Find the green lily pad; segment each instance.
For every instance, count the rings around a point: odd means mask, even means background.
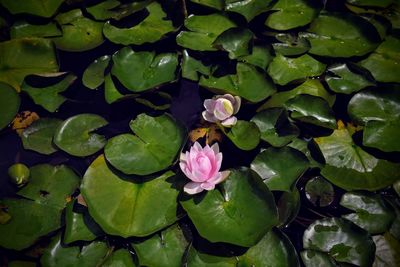
[[[297,138],[293,140],[286,146],[288,146],[297,150],[303,153],[307,158],[310,164],[310,168],[320,168],[320,170],[323,166],[324,165],[319,162],[323,160],[318,161],[314,158],[316,148],[318,147],[316,143],[312,139],[307,141],[299,138]],[[316,153],[320,153],[318,149],[317,149]],[[314,153],[310,153],[313,149]]]
[[[112,74],[117,77],[120,82],[128,89],[134,92],[140,92],[162,85],[162,84],[174,81],[176,77],[175,71],[178,65],[178,58],[176,53],[162,53],[157,55],[153,52],[149,52],[145,51],[141,52],[136,52],[128,47],[124,47],[112,56],[113,61]]]
[[[232,170],[228,179],[220,185],[221,190],[217,190],[209,191],[205,194],[197,195],[184,199],[180,202],[202,237],[207,239],[212,242],[224,242],[247,247],[252,246],[259,242],[262,238],[272,227],[278,223],[277,212],[273,197],[268,188],[257,174],[246,168]]]
[[[254,122],[251,122],[239,120],[237,122],[230,130],[226,135],[237,147],[243,150],[251,150],[255,148],[256,148],[259,143],[260,139],[260,132],[257,126]]]
[[[396,266],[400,266],[400,257],[398,251],[400,251],[400,242],[393,237],[390,233],[386,233],[383,235],[373,236],[373,239],[376,246],[375,259],[373,266],[374,267]]]
[[[380,7],[383,8],[388,6],[394,2],[393,0],[347,0],[348,3],[358,6],[376,7]]]
[[[8,262],[8,267],[37,267],[36,262],[26,261],[10,261],[12,262]]]
[[[15,89],[10,86],[10,85],[0,82],[0,114],[2,114],[0,117],[0,130],[6,127],[13,120],[19,109],[20,105],[20,98],[18,94]]]
[[[121,94],[116,87],[111,74],[107,74],[104,79],[104,83],[105,83],[104,87],[105,99],[108,104],[111,104],[125,97],[125,95]]]
[[[94,21],[84,17],[80,9],[75,9],[58,15],[55,19],[60,25],[63,33],[62,37],[58,37],[52,38],[55,44],[58,49],[66,51],[77,52],[89,50],[94,48],[102,44],[104,40],[102,33],[103,27],[103,23]]]
[[[160,230],[173,223],[177,220],[177,198],[179,191],[173,187],[174,174],[171,170],[154,179],[139,178],[141,179],[130,180],[115,173],[108,167],[103,155],[101,155],[90,165],[84,176],[81,187],[81,192],[87,204],[90,214],[106,233],[113,235],[118,235],[123,237],[138,236],[146,236]]]
[[[328,253],[338,262],[349,263],[362,267],[371,266],[374,259],[375,246],[373,241],[367,232],[357,226],[349,221],[339,218],[326,218],[321,220],[317,220],[308,227],[304,233],[303,238],[303,245],[305,249],[310,249]]]
[[[128,250],[124,249],[119,249],[115,251],[111,254],[111,255],[107,257],[107,260],[100,266],[105,267],[134,267],[138,266],[133,262],[132,256]]]
[[[163,11],[161,6],[158,2],[153,2],[146,7],[149,14],[143,21],[133,27],[121,29],[110,24],[110,22],[105,23],[103,31],[105,37],[109,40],[114,43],[126,45],[141,45],[145,43],[153,43],[160,40],[164,36],[169,33],[175,30],[171,20],[166,19],[167,14]]]
[[[182,266],[182,259],[186,249],[188,245],[188,242],[182,232],[178,225],[175,224],[158,234],[142,242],[136,243],[131,243],[134,249],[138,256],[140,265],[144,266],[153,267],[178,267]]]
[[[95,114],[78,114],[66,120],[56,129],[53,141],[58,147],[69,154],[80,157],[88,156],[94,154],[105,146],[106,140],[104,136],[94,133],[95,130],[109,124],[106,120],[100,116]]]
[[[156,117],[152,117],[145,114],[139,114],[136,119],[130,122],[130,128],[135,134],[123,134],[109,139],[105,149],[105,155],[108,161],[117,169],[127,174],[146,175],[162,170],[170,166],[174,161],[183,144],[185,136],[183,127],[171,116],[166,114]]]
[[[230,28],[217,37],[217,39],[213,42],[213,46],[221,49],[225,51],[229,52],[229,59],[235,59],[239,57],[249,55],[251,51],[252,46],[253,34],[251,31],[246,28]]]
[[[65,221],[66,225],[65,230],[63,237],[63,241],[66,245],[76,241],[92,241],[97,237],[87,226],[84,221],[84,215],[73,211],[73,208],[75,201],[70,201],[67,205],[65,212]]]
[[[42,154],[49,155],[57,151],[57,147],[53,143],[53,138],[55,131],[63,121],[58,119],[52,118],[40,118],[39,120],[35,121],[27,128],[22,132],[21,138],[24,148],[35,151]]]
[[[385,160],[376,158],[355,144],[352,139],[352,135],[356,130],[350,126],[345,127],[340,121],[339,129],[334,131],[332,135],[325,137],[314,138],[325,159],[326,164],[320,173],[331,182],[336,185],[347,190],[364,190],[373,191],[378,190],[390,185],[398,179],[400,179],[400,164],[393,163]]]
[[[201,16],[199,15],[191,15],[185,20],[184,25],[190,31],[182,31],[177,35],[176,40],[177,44],[185,48],[188,48],[193,50],[208,51],[213,51],[218,50],[212,45],[218,36],[225,31],[231,28],[236,27],[235,23],[225,16],[220,14],[214,13],[215,14]]]
[[[270,10],[271,6],[271,4],[275,1],[269,0],[225,0],[225,10],[238,13],[242,15],[246,18],[247,21],[251,21],[254,17],[266,11]]]
[[[276,30],[287,30],[306,25],[308,24],[318,15],[319,9],[311,5],[309,1],[301,0],[280,0],[272,6],[271,10],[276,12],[269,15],[265,23],[269,27]]]
[[[26,76],[31,74],[42,75],[57,72],[58,70],[58,65],[53,44],[50,40],[38,38],[24,38],[20,39],[14,39],[0,43],[0,58],[2,59],[0,63],[0,81],[9,84],[18,91],[20,91],[20,86]]]
[[[264,72],[251,65],[244,63],[237,63],[236,68],[236,74],[232,74],[220,77],[209,76],[209,77],[202,76],[199,81],[199,85],[207,88],[218,93],[227,93],[239,96],[251,102],[258,102],[263,100],[274,93],[275,93],[275,86],[266,76]]]
[[[344,64],[335,64],[327,68],[328,73],[325,77],[325,80],[331,90],[337,93],[350,94],[361,90],[369,86],[375,85],[375,83],[373,82],[364,75],[354,72],[349,68],[348,64],[342,63]]]
[[[145,8],[153,1],[151,0],[147,0],[135,2],[129,2],[125,4],[121,4],[121,2],[116,0],[107,0],[86,8],[89,14],[90,14],[97,20],[105,20],[110,19],[119,20]]]
[[[318,267],[322,266],[327,267],[336,267],[338,266],[334,259],[328,255],[328,254],[313,250],[306,250],[301,252],[301,257],[303,262],[306,267]]]
[[[335,197],[335,192],[331,183],[330,183],[320,176],[317,176],[307,181],[305,188],[305,193],[307,198],[314,206],[319,207],[325,207],[330,205],[333,201]]]
[[[225,3],[225,1],[223,0],[190,0],[191,2],[196,3],[200,5],[201,5],[213,8],[219,10],[223,10]]]
[[[362,56],[374,50],[380,44],[380,35],[374,26],[366,20],[358,16],[347,13],[331,13],[323,12],[311,23],[307,33],[300,34],[309,41],[311,45],[309,53],[321,56],[332,57],[343,57]]]
[[[400,72],[400,68],[399,64],[400,60],[400,39],[393,36],[386,36],[385,41],[381,43],[377,49],[365,59],[358,63],[361,65],[361,66],[369,70],[375,79],[380,82],[400,82],[400,76],[397,74]]]
[[[319,80],[309,79],[299,86],[292,90],[287,91],[279,92],[275,94],[269,99],[260,107],[258,108],[258,112],[265,109],[275,107],[284,107],[285,102],[293,98],[298,95],[303,94],[315,96],[320,97],[324,99],[328,102],[329,106],[332,107],[336,99],[336,95],[331,95],[324,87]]]
[[[275,147],[281,147],[287,144],[299,135],[299,129],[294,124],[289,121],[287,113],[285,109],[281,108],[272,108],[259,112],[250,120],[257,125],[260,131],[261,135],[261,139],[267,142]]]
[[[0,235],[1,233],[0,245],[5,248],[17,250],[21,250],[30,246],[36,242],[41,237],[61,227],[61,210],[50,206],[40,204],[30,200],[20,199],[6,199],[1,202],[7,209],[7,213],[12,217],[6,224],[0,224]]]
[[[18,1],[12,0],[0,0],[0,4],[9,10],[13,14],[18,14],[25,13],[34,15],[48,18],[53,16],[64,1],[65,0],[16,0]]]
[[[61,36],[62,34],[61,30],[58,28],[55,22],[50,22],[46,24],[40,25],[38,25],[30,24],[25,21],[17,21],[17,22],[13,24],[10,30],[10,35],[11,39],[29,37],[50,37]]]
[[[266,266],[282,267],[289,266],[293,267],[300,266],[296,251],[294,247],[287,236],[277,229],[272,229],[262,238],[260,242],[254,246],[249,249],[244,255],[240,256],[238,266],[253,266],[257,267]]]
[[[182,69],[182,77],[193,81],[198,81],[200,77],[200,74],[209,75],[211,75],[211,67],[207,66],[204,65],[201,61],[190,56],[187,50],[183,50],[183,56],[181,65]]]
[[[251,169],[258,173],[270,190],[281,191],[291,191],[292,186],[297,179],[308,169],[309,163],[306,157],[302,153],[295,149],[289,147],[277,148],[270,147],[258,154],[251,164]]]
[[[224,257],[211,255],[203,253],[202,253],[198,251],[192,247],[190,247],[187,258],[187,266],[190,267],[236,267],[237,265],[237,260],[233,257]]]
[[[242,62],[256,66],[264,70],[266,70],[268,65],[272,61],[273,57],[271,53],[271,49],[267,46],[255,45],[252,50],[251,54],[243,56],[239,56],[237,60]]]
[[[297,216],[300,210],[301,204],[300,195],[299,191],[295,186],[291,191],[287,192],[283,192],[277,203],[279,218],[279,223],[280,221],[279,227],[283,226],[288,226]]]
[[[367,231],[371,234],[375,234],[382,233],[388,230],[395,218],[395,214],[393,210],[386,204],[380,195],[374,194],[369,194],[358,192],[346,192],[342,197],[339,204],[356,212],[352,213],[341,216],[351,221]]]
[[[290,115],[293,119],[303,122],[313,124],[315,125],[332,129],[336,129],[337,127],[335,115],[327,102],[322,98],[305,94],[301,94],[294,97],[285,102],[284,106],[291,112]]]
[[[397,138],[400,131],[400,91],[396,88],[381,88],[378,90],[367,90],[357,93],[350,101],[348,107],[348,113],[354,121],[360,125],[364,125],[363,140],[363,145],[380,149],[387,152],[400,151],[400,145]]]
[[[104,81],[104,72],[107,67],[108,67],[110,59],[110,55],[106,55],[98,58],[91,63],[86,69],[83,74],[82,81],[84,86],[85,86],[90,89],[95,89],[102,85]]]
[[[272,45],[276,54],[280,54],[286,56],[291,56],[300,55],[305,53],[310,49],[310,45],[308,41],[304,38],[299,36],[288,33],[279,33],[274,36],[279,41],[281,42],[277,43],[272,43]]]
[[[98,266],[102,263],[109,250],[108,246],[105,242],[97,241],[91,243],[81,248],[78,246],[67,246],[63,245],[61,239],[61,235],[58,235],[53,238],[51,243],[45,250],[40,260],[41,266],[46,267],[56,267],[89,266],[93,267]]]
[[[41,237],[61,227],[61,214],[66,204],[66,198],[72,194],[79,183],[79,178],[72,170],[65,166],[53,166],[45,164],[35,166],[30,169],[31,175],[29,183],[18,192],[18,195],[27,199],[6,199],[2,202],[12,219],[5,224],[0,224],[0,246],[11,249],[20,250],[28,247],[33,244]]]
[[[68,74],[64,79],[57,83],[46,87],[41,88],[33,87],[24,82],[21,87],[22,91],[28,94],[33,100],[36,104],[41,106],[45,109],[50,112],[55,112],[66,100],[66,98],[60,94],[68,89],[75,81],[77,77],[72,74]]]
[[[321,75],[325,71],[326,65],[316,60],[312,57],[306,54],[297,58],[289,58],[282,55],[278,54],[272,61],[269,65],[268,70],[268,74],[273,78],[274,82],[280,85],[285,85],[293,81],[309,77]]]

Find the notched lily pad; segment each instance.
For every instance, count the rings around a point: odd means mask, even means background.
[[[374,26],[366,20],[358,16],[347,13],[334,13],[322,12],[311,24],[306,33],[301,33],[301,36],[305,38],[310,42],[311,48],[309,52],[316,55],[330,57],[343,57],[362,56],[374,50],[379,44],[381,40],[378,32]]]
[[[151,89],[166,83],[174,81],[177,77],[175,72],[178,65],[178,58],[176,53],[167,53],[155,54],[155,52],[146,52],[148,51],[136,52],[129,47],[124,47],[112,56],[113,61],[112,74],[117,77],[120,82],[128,89],[134,92],[140,92]]]
[[[351,65],[344,63],[340,64],[336,64],[329,66],[327,70],[328,74],[325,76],[325,80],[331,90],[337,93],[350,94],[361,90],[369,86],[375,85],[375,83],[372,79],[368,77],[368,73],[355,72],[353,67]]]
[[[77,52],[89,50],[94,48],[102,44],[104,40],[102,33],[103,27],[103,23],[94,21],[83,16],[81,9],[76,9],[63,13],[59,14],[55,19],[60,25],[63,33],[61,37],[52,38],[58,49],[66,51]]]
[[[338,129],[334,131],[332,135],[325,137],[314,138],[325,159],[326,164],[320,173],[331,182],[336,185],[347,190],[366,190],[373,191],[378,190],[390,185],[395,181],[400,178],[400,164],[377,158],[368,153],[354,143],[352,136],[356,129],[350,125],[345,126],[340,120],[338,123]]]
[[[203,76],[200,78],[199,85],[207,88],[218,93],[227,93],[239,96],[251,102],[258,102],[263,100],[274,93],[275,93],[275,85],[267,77],[264,72],[251,65],[244,63],[237,63],[236,68],[236,74],[232,74],[220,77],[208,76],[210,77]]]
[[[164,36],[169,33],[175,30],[171,20],[166,19],[167,14],[163,11],[161,6],[158,2],[153,2],[146,7],[149,14],[143,21],[136,25],[131,28],[126,28],[124,29],[116,27],[110,24],[110,22],[105,23],[103,31],[105,37],[114,43],[126,45],[141,45],[145,43],[153,43],[160,40]]]
[[[362,91],[353,96],[348,105],[348,112],[351,118],[358,124],[364,126],[363,137],[363,145],[376,148],[386,152],[400,151],[400,145],[398,141],[398,133],[400,133],[400,93],[397,87],[389,87],[385,88],[373,89]]]
[[[251,169],[258,173],[270,190],[290,191],[294,183],[309,167],[309,163],[306,157],[302,153],[295,149],[289,147],[277,148],[270,147],[258,154],[251,164]]]
[[[257,126],[254,122],[250,122],[238,120],[236,124],[228,132],[224,131],[227,137],[239,148],[243,150],[251,150],[257,147],[259,143],[260,139],[260,132]]]
[[[279,0],[272,6],[271,10],[276,12],[269,15],[265,23],[269,27],[276,30],[287,30],[298,27],[306,25],[312,21],[318,14],[319,10],[318,8],[312,5],[312,1],[300,0]]]
[[[358,192],[346,192],[342,197],[340,201],[340,205],[355,211],[355,213],[346,214],[341,217],[348,219],[367,231],[371,234],[375,234],[382,233],[389,230],[390,227],[395,218],[395,214],[393,210],[383,199],[379,194],[370,194]]]
[[[34,122],[27,128],[22,132],[21,138],[24,148],[35,151],[42,154],[49,155],[57,151],[57,147],[53,143],[53,138],[55,131],[63,121],[58,119],[52,118],[41,118]]]
[[[174,225],[144,241],[132,243],[134,249],[138,256],[140,265],[144,266],[165,267],[178,267],[182,266],[182,260],[187,247],[189,243],[186,239],[180,228],[176,223]]]
[[[276,54],[281,54],[285,56],[291,56],[300,55],[305,53],[310,49],[310,45],[308,41],[304,38],[293,34],[287,33],[279,33],[275,35],[275,37],[279,42],[280,43],[272,43],[272,46]]]
[[[0,62],[0,81],[9,84],[18,91],[20,90],[20,86],[26,76],[33,74],[40,75],[46,75],[50,73],[54,73],[58,71],[58,64],[53,43],[49,40],[40,38],[24,38],[20,39],[14,39],[0,43],[0,58],[2,59]]]
[[[294,124],[289,121],[287,113],[285,109],[281,108],[272,108],[259,112],[250,120],[257,125],[260,131],[261,135],[261,139],[267,142],[275,147],[280,147],[284,146],[299,135],[300,131]]]
[[[312,57],[306,54],[297,58],[289,58],[282,55],[278,54],[271,62],[268,68],[268,73],[274,81],[276,83],[280,85],[285,85],[293,81],[322,74],[325,70],[326,65],[316,60]]]
[[[249,55],[252,49],[253,33],[249,30],[245,28],[232,28],[227,30],[217,37],[217,39],[213,42],[213,46],[221,49],[225,51],[229,52],[229,58],[234,59],[243,56]]]
[[[18,14],[25,13],[48,18],[53,16],[60,6],[65,0],[0,0],[0,4],[9,10],[13,14]]]
[[[332,256],[337,262],[344,263],[350,263],[359,266],[371,266],[374,259],[375,245],[372,239],[366,231],[360,228],[351,222],[347,220],[339,218],[325,218],[327,219],[318,220],[309,226],[304,233],[303,238],[303,245],[305,249],[310,249],[326,253]]]
[[[108,66],[111,58],[107,55],[105,55],[98,58],[91,63],[86,69],[83,74],[82,79],[83,85],[90,89],[95,89],[102,85],[104,81],[104,72],[105,70]]]
[[[365,59],[358,63],[361,65],[361,66],[369,70],[375,79],[380,82],[400,82],[400,76],[398,75],[400,72],[400,39],[394,36],[386,36],[385,40],[381,43],[377,49]]]
[[[139,114],[136,119],[130,122],[130,127],[135,135],[126,133],[109,139],[105,149],[105,155],[108,161],[117,169],[127,174],[146,175],[162,170],[170,166],[174,161],[183,144],[185,136],[185,130],[182,125],[175,120],[171,115],[165,114],[157,117],[153,117],[145,114]]]
[[[187,50],[183,50],[183,56],[181,65],[182,71],[182,77],[193,81],[198,81],[200,77],[201,74],[206,75],[211,75],[211,66],[207,66],[200,60],[190,56]]]
[[[228,29],[236,27],[235,23],[225,16],[217,13],[213,13],[215,14],[199,16],[201,15],[190,15],[184,22],[184,26],[190,31],[182,31],[177,35],[176,40],[177,44],[185,48],[202,51],[213,51],[218,50],[212,45],[218,36]]]
[[[75,81],[77,77],[72,74],[68,74],[64,79],[57,83],[46,87],[41,88],[33,87],[28,84],[24,82],[21,87],[22,91],[28,94],[33,100],[36,104],[41,106],[45,109],[50,112],[55,112],[66,100],[66,98],[60,94],[68,89]]]
[[[52,37],[61,36],[62,34],[61,30],[58,28],[56,23],[54,22],[50,22],[46,24],[37,25],[35,24],[29,24],[28,22],[24,21],[17,21],[17,22],[13,24],[10,30],[10,35],[11,39],[29,37]]]
[[[92,155],[104,147],[107,141],[104,136],[92,132],[108,124],[106,120],[100,116],[95,114],[78,114],[66,120],[56,129],[54,137],[54,143],[61,149],[71,155],[81,157]]]

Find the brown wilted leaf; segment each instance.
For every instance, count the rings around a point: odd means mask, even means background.
[[[205,137],[206,144],[210,145],[211,144],[215,142],[222,142],[223,135],[217,125],[213,124],[209,124],[208,127],[200,127],[193,130],[189,133],[189,137],[191,142],[195,142],[200,139]]]
[[[79,194],[76,199],[77,199],[77,201],[79,204],[84,206],[87,207],[87,203],[85,201],[82,195],[80,194]]]
[[[33,122],[39,119],[39,115],[35,112],[28,111],[24,111],[17,114],[12,123],[12,129],[14,130],[21,136],[22,133],[24,129],[31,125]]]

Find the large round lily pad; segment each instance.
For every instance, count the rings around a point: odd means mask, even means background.
[[[16,90],[7,84],[0,82],[0,115],[1,113],[0,120],[0,130],[6,127],[13,119],[17,113],[19,109],[20,103],[20,98]]]
[[[104,136],[92,132],[106,125],[107,121],[99,115],[93,114],[80,114],[69,118],[62,123],[56,130],[54,137],[54,142],[59,148],[72,155],[82,157],[91,155],[103,148],[106,143],[106,140]]]
[[[166,114],[156,117],[152,117],[145,114],[140,114],[135,120],[131,121],[130,126],[135,135],[129,134],[122,134],[109,139],[105,149],[105,155],[108,161],[117,169],[127,174],[145,175],[153,173],[164,169],[171,165],[174,161],[183,144],[184,138],[184,128],[171,116]]]
[[[329,253],[337,262],[349,263],[363,267],[371,266],[374,259],[375,245],[372,239],[366,231],[360,228],[351,222],[347,220],[339,218],[325,218],[327,219],[318,220],[311,224],[304,233],[303,238],[303,245],[305,249],[312,249],[322,252]]]
[[[182,200],[181,204],[194,224],[200,235],[212,242],[224,242],[247,247],[255,245],[272,227],[278,223],[277,211],[273,197],[267,186],[263,182],[261,178],[254,172],[246,168],[232,170],[230,175],[226,181],[220,185],[221,190],[215,190],[188,198]]]
[[[84,176],[81,187],[81,192],[88,206],[90,214],[106,233],[113,235],[118,235],[123,237],[138,236],[146,236],[160,230],[173,223],[177,220],[176,210],[178,205],[177,198],[179,192],[174,185],[174,174],[171,170],[154,179],[139,178],[131,179],[115,173],[109,168],[103,155],[100,155],[89,167]]]

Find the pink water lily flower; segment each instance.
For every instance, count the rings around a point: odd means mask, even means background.
[[[221,166],[223,156],[221,152],[219,152],[219,147],[217,143],[211,146],[207,145],[203,148],[198,142],[195,142],[191,149],[185,153],[181,153],[180,160],[180,167],[183,172],[191,181],[184,186],[184,191],[189,194],[195,194],[203,191],[204,190],[213,190],[216,184],[220,183],[228,177],[230,171],[219,171]]]
[[[239,111],[241,103],[241,98],[237,96],[233,96],[229,94],[223,95],[218,95],[211,99],[206,99],[204,102],[204,106],[206,110],[202,112],[202,115],[205,120],[211,122],[219,122],[226,127],[230,127],[236,124],[237,119],[234,115]]]

